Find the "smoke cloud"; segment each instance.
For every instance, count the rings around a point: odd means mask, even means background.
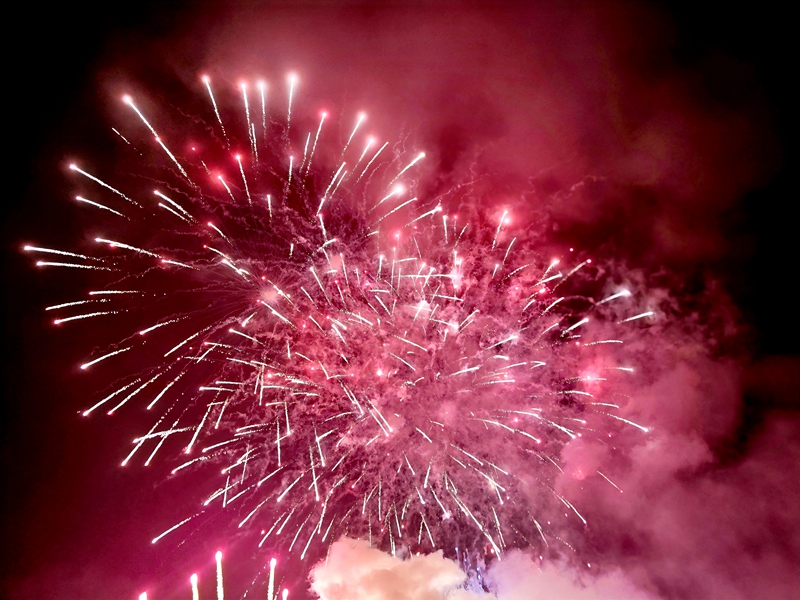
[[[644,5],[603,3],[572,11],[548,5],[522,10],[430,12],[425,16],[401,14],[389,24],[391,11],[342,16],[346,31],[358,31],[364,18],[372,35],[356,38],[341,59],[370,92],[384,93],[422,125],[424,143],[438,161],[441,186],[477,175],[488,176],[487,202],[513,201],[552,244],[579,245],[630,269],[623,276],[632,289],[645,289],[659,323],[641,336],[635,351],[638,367],[627,388],[615,391],[622,416],[649,426],[648,435],[623,437],[603,446],[575,440],[564,449],[558,488],[580,510],[589,524],[569,540],[576,549],[559,548],[561,558],[536,566],[525,553],[514,554],[488,570],[487,585],[500,598],[714,598],[793,597],[800,582],[800,483],[798,448],[797,387],[787,374],[797,360],[752,363],[751,336],[729,291],[739,283],[738,270],[753,249],[732,225],[744,193],[768,180],[781,160],[766,118],[765,101],[749,67],[719,53],[693,65],[679,62],[670,52],[675,37],[668,19]],[[399,86],[376,63],[389,55],[403,77]],[[357,58],[373,43],[378,50],[374,63]],[[308,47],[327,44],[324,35]]]
[[[379,600],[475,600],[491,598],[488,594],[471,592],[459,588],[467,578],[456,562],[444,558],[441,552],[422,556],[413,556],[405,560],[372,548],[367,541],[344,538],[332,544],[328,559],[317,566],[311,573],[312,589],[324,600],[366,599]]]
[[[402,559],[369,547],[366,541],[343,538],[332,545],[328,560],[319,564],[311,573],[312,589],[323,600],[549,600],[553,598],[568,598],[574,600],[648,600],[655,597],[637,588],[618,570],[591,577],[582,577],[564,564],[534,564],[522,552],[512,551],[488,570],[485,583],[493,592],[478,591],[482,587],[475,577],[470,581],[455,561],[444,558],[441,552]]]

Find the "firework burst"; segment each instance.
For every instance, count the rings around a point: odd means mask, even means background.
[[[86,359],[80,369],[118,369],[121,362],[136,373],[117,383],[82,413],[144,411],[155,414],[151,428],[135,440],[122,464],[151,463],[159,453],[175,456],[174,477],[204,470],[215,483],[196,511],[152,540],[180,531],[200,514],[223,511],[235,527],[253,532],[257,549],[275,548],[315,562],[339,536],[362,537],[392,554],[443,549],[469,570],[513,547],[569,546],[551,508],[573,529],[587,525],[580,509],[556,489],[562,447],[579,436],[607,443],[614,435],[648,430],[622,416],[625,399],[613,393],[614,381],[634,370],[623,344],[653,313],[636,308],[636,294],[607,280],[589,259],[549,255],[509,207],[486,205],[468,184],[432,194],[419,171],[428,159],[407,140],[392,144],[365,135],[366,116],[359,113],[339,126],[327,112],[309,120],[295,107],[298,79],[290,75],[280,111],[272,110],[265,82],[233,89],[241,108],[224,111],[207,76],[198,87],[208,101],[205,114],[176,129],[126,95],[131,118],[115,130],[122,146],[143,163],[136,175],[99,173],[79,162],[69,167],[87,191],[76,200],[105,219],[108,234],[96,236],[97,252],[89,254],[28,245],[43,267],[95,271],[105,282],[83,298],[52,306],[56,324],[110,320],[137,328],[134,333]]]

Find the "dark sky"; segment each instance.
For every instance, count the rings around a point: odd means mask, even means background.
[[[380,107],[385,128],[420,124],[425,145],[434,150],[443,179],[465,167],[480,147],[494,145],[498,158],[485,160],[486,168],[514,174],[534,172],[536,193],[558,197],[583,174],[600,174],[607,180],[552,206],[556,241],[627,258],[630,267],[679,273],[685,290],[712,280],[736,329],[734,348],[722,351],[741,368],[736,424],[714,448],[720,462],[737,466],[756,453],[764,465],[797,472],[798,372],[796,301],[797,223],[792,217],[797,197],[797,102],[793,93],[796,48],[788,12],[771,1],[696,10],[695,3],[572,3],[557,9],[549,5],[414,2],[410,8],[381,3],[280,3],[257,8],[249,4],[147,2],[96,9],[66,5],[47,9],[30,3],[10,27],[21,32],[23,41],[7,48],[5,135],[10,188],[3,203],[4,317],[3,411],[0,428],[3,468],[2,536],[4,552],[0,591],[3,598],[132,598],[148,581],[177,579],[171,570],[192,560],[210,573],[214,540],[189,548],[151,547],[149,540],[178,513],[173,489],[155,484],[153,474],[116,467],[124,452],[119,440],[137,433],[137,424],[79,419],[96,387],[75,367],[87,350],[77,331],[50,327],[42,309],[90,280],[37,271],[20,247],[33,241],[63,248],[80,239],[84,224],[69,205],[64,166],[74,152],[85,155],[107,149],[106,105],[123,82],[165,86],[206,69],[237,75],[299,68],[320,96]],[[782,546],[785,558],[798,549],[798,529],[781,531],[765,509],[758,544],[765,553]],[[776,490],[767,476],[764,498],[784,496],[789,511],[797,508],[798,485]],[[790,439],[784,449],[759,445],[765,431]],[[674,596],[691,597],[692,589],[666,586]]]

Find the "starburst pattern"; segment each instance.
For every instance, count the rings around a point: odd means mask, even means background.
[[[199,86],[209,100],[205,116],[187,120],[185,129],[168,124],[170,142],[131,97],[123,98],[135,118],[115,130],[127,153],[143,163],[137,175],[99,174],[78,163],[70,167],[87,194],[76,199],[103,219],[112,234],[96,237],[98,251],[90,255],[28,245],[25,249],[45,256],[39,266],[95,271],[106,283],[85,298],[47,307],[59,315],[55,322],[114,320],[143,325],[137,332],[86,360],[81,369],[108,368],[126,359],[136,370],[83,412],[86,417],[102,409],[110,415],[143,409],[156,414],[152,427],[137,439],[123,463],[150,463],[163,448],[178,450],[174,476],[205,469],[217,483],[197,511],[155,538],[154,543],[207,511],[226,511],[235,526],[259,532],[257,544],[316,560],[339,535],[362,537],[391,552],[444,549],[468,564],[485,553],[501,556],[504,548],[564,543],[557,526],[540,518],[555,504],[565,520],[586,525],[583,515],[555,486],[563,446],[579,436],[605,442],[623,428],[646,432],[647,428],[622,417],[613,382],[634,370],[623,344],[653,313],[636,309],[635,294],[607,280],[589,259],[548,255],[508,207],[485,206],[469,184],[430,194],[422,183],[425,153],[363,135],[366,116],[359,113],[341,136],[326,112],[311,126],[293,110],[298,80],[290,76],[284,113],[273,115],[267,109],[267,85],[240,86],[241,110],[222,111],[208,77]]]

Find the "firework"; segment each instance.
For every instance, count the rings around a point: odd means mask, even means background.
[[[224,590],[222,562],[222,551],[215,552],[216,574],[216,596],[217,600],[224,600]],[[278,600],[278,596],[275,591],[275,581],[277,560],[273,558],[269,562],[270,569],[267,596],[267,600]],[[190,576],[190,583],[193,600],[199,600],[200,596],[199,589],[199,578],[196,572]],[[285,587],[281,592],[280,596],[282,600],[286,600],[289,596],[289,590]],[[139,600],[148,600],[148,596],[147,592],[142,592],[139,596]]]
[[[82,414],[148,411],[154,414],[151,428],[137,438],[122,464],[149,464],[159,455],[172,455],[174,477],[208,474],[214,488],[202,497],[199,508],[153,539],[182,531],[200,514],[223,511],[234,526],[253,532],[255,549],[277,548],[307,561],[317,560],[339,536],[362,537],[393,554],[443,549],[469,569],[509,548],[568,544],[548,516],[556,505],[564,522],[583,527],[586,518],[555,486],[562,447],[579,436],[606,442],[624,428],[640,434],[648,429],[624,417],[612,386],[634,369],[623,343],[654,314],[637,308],[636,295],[601,278],[591,259],[548,255],[509,206],[484,206],[468,184],[430,194],[420,171],[429,159],[407,139],[394,144],[365,135],[367,116],[361,113],[337,128],[330,114],[307,120],[297,106],[298,78],[290,75],[281,112],[267,113],[266,83],[230,91],[242,101],[237,110],[227,110],[207,76],[198,89],[208,102],[202,115],[177,128],[125,96],[131,119],[115,128],[125,151],[143,162],[137,177],[97,172],[80,162],[69,166],[85,193],[76,200],[103,219],[109,233],[95,237],[97,251],[90,254],[27,245],[26,250],[43,256],[39,266],[94,272],[104,282],[85,297],[51,306],[57,324],[107,322],[136,330],[82,362],[82,370],[131,368],[133,374],[98,397]]]

